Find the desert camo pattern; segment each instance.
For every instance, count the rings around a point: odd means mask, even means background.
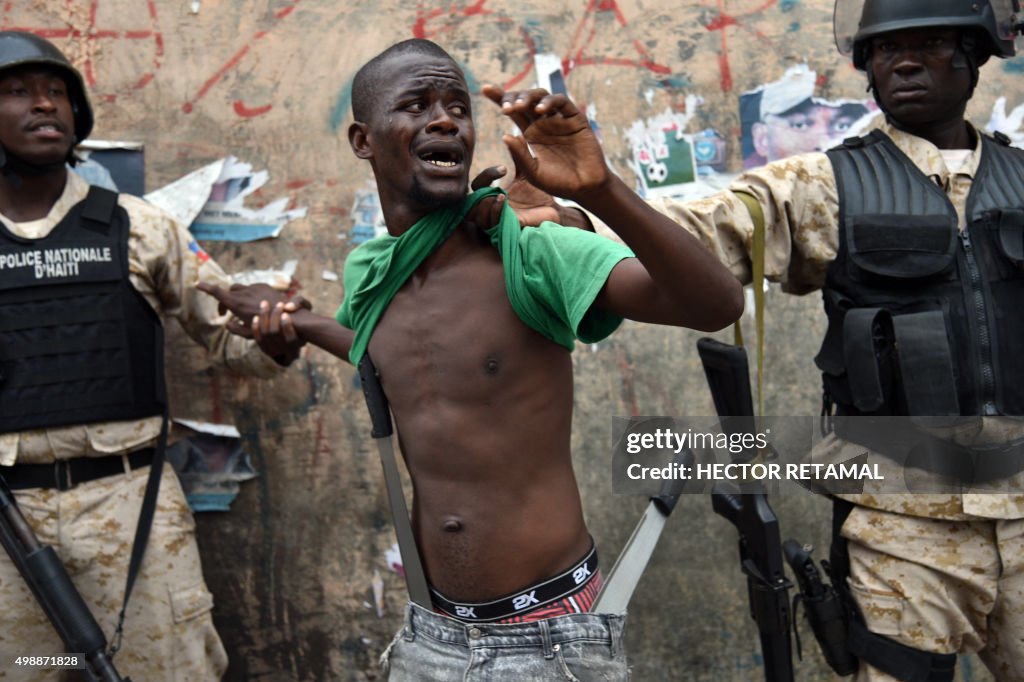
[[[742,174],[728,189],[705,199],[684,202],[670,199],[651,200],[650,204],[696,235],[742,281],[750,283],[753,222],[737,191],[757,197],[765,216],[765,276],[790,293],[805,294],[823,287],[828,266],[836,257],[838,246],[839,212],[836,182],[828,157],[823,153],[811,153],[777,161]],[[1002,483],[1002,490],[1019,492],[992,493],[987,485],[984,490],[928,494],[871,493],[840,495],[856,504],[904,514],[954,520],[978,518],[1024,519],[1024,476],[1020,475]],[[928,141],[896,129],[878,117],[871,127],[883,130],[919,168],[945,190],[964,228],[967,197],[981,156],[979,144],[956,173],[949,172],[939,149]],[[1003,442],[1024,434],[1021,422],[1006,418],[985,418],[953,437],[962,444]],[[813,454],[814,462],[841,462],[866,450],[831,437],[824,440]],[[879,454],[869,453],[870,461],[889,462]]]
[[[227,666],[227,657],[212,621],[213,599],[204,582],[194,531],[194,521],[173,469],[167,464],[163,472],[155,519],[142,565],[133,590],[125,622],[122,649],[111,659],[122,677],[157,682],[203,682],[220,679]],[[38,489],[18,491],[18,505],[42,543],[52,545],[110,643],[112,639],[123,599],[129,558],[149,468],[83,483],[68,492]],[[54,682],[73,679],[72,671],[48,670],[15,665],[16,656],[54,656],[65,652],[65,647],[6,554],[0,564],[0,679],[15,682]]]
[[[918,649],[936,653],[977,652],[998,680],[1024,681],[1024,493],[1024,473],[966,490],[954,486],[946,493],[939,481],[915,481],[917,493],[881,493],[868,481],[860,492],[837,495],[857,504],[842,528],[851,556],[850,587],[863,611],[868,629]],[[812,153],[778,161],[740,175],[728,189],[705,199],[689,201],[658,199],[649,203],[696,235],[742,281],[750,283],[753,220],[735,192],[745,192],[758,200],[765,215],[765,276],[788,292],[802,295],[823,287],[828,266],[837,254],[839,223],[838,193],[831,165],[825,153]],[[956,172],[949,172],[939,149],[927,141],[891,127],[880,117],[871,126],[883,130],[918,167],[944,189],[959,216],[960,230],[965,226],[966,201],[981,157],[980,144]],[[1022,436],[1022,421],[1007,417],[985,417],[943,435],[963,445],[999,443]],[[892,460],[829,434],[810,454],[815,462],[840,463],[865,454],[869,463],[892,467]],[[891,681],[895,678],[863,664],[856,677],[857,682]]]
[[[1024,681],[1024,561],[1024,519],[987,521],[944,521],[855,507],[843,526],[842,535],[847,539],[852,571],[849,586],[861,610],[869,630],[921,650],[939,653],[977,653],[998,681]],[[897,679],[863,664],[855,678],[857,682],[889,682]]]
[[[230,334],[224,326],[227,317],[219,314],[216,300],[194,288],[201,279],[227,288],[231,282],[221,268],[202,251],[189,232],[166,213],[136,197],[121,194],[118,201],[130,218],[129,253],[130,281],[162,317],[175,317],[191,337],[208,349],[212,357],[229,368],[252,376],[268,377],[282,371],[276,362],[264,354],[250,341]],[[145,447],[155,442],[160,430],[160,417],[143,420],[93,424],[16,433],[0,434],[0,467],[16,463],[40,463],[81,456],[106,456]],[[13,224],[0,214],[0,221],[16,235],[30,240],[47,236],[72,207],[85,198],[89,186],[78,175],[68,172],[68,181],[64,191],[47,216],[37,221]]]
[[[211,621],[212,597],[203,579],[192,518],[174,471],[167,465],[161,484],[158,505],[142,568],[131,596],[122,651],[113,659],[121,674],[137,680],[202,681],[219,679],[226,667],[226,654]],[[88,482],[62,492],[38,489],[15,491],[17,502],[42,541],[53,545],[109,640],[113,633],[124,595],[127,570],[148,467],[128,473]],[[199,279],[230,287],[230,279],[171,216],[140,199],[121,194],[118,201],[130,218],[129,261],[131,283],[164,318],[177,318],[185,331],[223,365],[252,376],[271,377],[282,369],[251,342],[228,333],[214,299],[194,288]],[[154,445],[160,431],[161,417],[140,420],[100,423],[0,434],[0,465],[49,462],[76,457],[119,454]],[[8,557],[0,553],[0,656],[60,654],[65,649]],[[64,191],[46,218],[26,223],[12,223],[0,216],[7,228],[24,239],[44,238],[88,192],[88,184],[71,172]],[[0,658],[0,680],[59,680],[61,673],[19,668]]]

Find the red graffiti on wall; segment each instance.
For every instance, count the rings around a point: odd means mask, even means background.
[[[111,28],[97,21],[101,13],[101,0],[92,0],[84,7],[68,0],[64,26],[38,26],[22,21],[16,15],[15,3],[8,1],[0,5],[2,16],[0,23],[4,30],[18,30],[30,32],[58,43],[80,69],[94,99],[113,103],[118,96],[141,89],[153,81],[164,57],[164,38],[159,26],[159,20],[155,0],[145,0],[146,11],[141,25],[128,28]],[[112,41],[123,41],[148,44],[151,54],[139,59],[132,53],[133,58],[149,65],[130,85],[111,91],[104,91],[102,86],[98,86],[93,55],[103,48],[98,45]],[[190,113],[198,101],[202,98],[245,58],[255,44],[266,37],[277,24],[291,14],[301,0],[290,0],[288,4],[273,13],[271,26],[256,32],[237,50],[201,85],[196,94],[181,105],[184,113]],[[264,114],[271,110],[272,104],[250,106],[240,99],[233,102],[233,109],[238,116],[247,118]]]
[[[272,27],[257,31],[251,36],[248,41],[229,58],[211,77],[206,80],[194,96],[182,105],[182,112],[191,113],[196,102],[204,96],[231,71],[239,65],[255,44],[268,36],[274,27],[293,12],[301,0],[291,0],[288,5],[273,13]],[[240,100],[234,100],[233,107],[238,116],[251,117],[263,114],[271,110],[271,104],[254,107],[249,107]]]
[[[563,71],[566,76],[573,70],[595,65],[620,66],[647,70],[658,76],[665,76],[672,73],[672,67],[656,62],[641,41],[635,38],[629,38],[635,57],[614,57],[601,54],[601,36],[598,30],[604,14],[611,14],[621,33],[631,25],[616,0],[587,0],[587,5],[583,15],[574,30],[572,41],[562,60]],[[753,33],[755,37],[764,38],[764,34],[744,21],[778,5],[778,0],[743,0],[744,9],[733,9],[738,3],[734,0],[702,0],[701,4],[709,10],[703,20],[704,28],[710,32],[718,32],[720,48],[718,57],[722,91],[729,91],[734,86],[730,62],[729,29],[742,29]],[[514,19],[486,7],[487,0],[477,0],[470,4],[420,9],[412,29],[414,37],[435,39],[456,29],[467,19],[486,16],[490,21],[497,23],[515,23]],[[531,72],[536,51],[534,41],[521,25],[518,30],[527,50],[527,56],[520,70],[504,84],[504,88],[511,88],[523,81]]]
[[[575,32],[568,57],[563,59],[563,70],[566,76],[575,68],[597,64],[625,66],[636,68],[643,68],[659,75],[670,74],[671,70],[668,66],[655,63],[639,40],[633,39],[631,44],[639,57],[630,59],[593,56],[587,54],[592,48],[597,35],[597,14],[603,12],[609,12],[613,14],[616,21],[622,28],[627,28],[629,24],[615,0],[588,0],[588,6]]]
[[[732,73],[729,58],[728,38],[726,28],[742,26],[742,18],[759,13],[777,4],[778,0],[766,0],[758,6],[741,13],[729,14],[726,10],[726,0],[715,0],[717,13],[704,26],[709,31],[720,31],[720,43],[719,62],[721,87],[723,91],[730,91],[733,86]]]
[[[37,26],[20,21],[14,2],[3,2],[0,23],[4,30],[27,31],[65,46],[64,41],[72,47],[79,46],[79,50],[71,49],[65,50],[71,60],[80,70],[95,100],[114,101],[119,95],[143,88],[153,80],[164,55],[164,43],[154,0],[145,0],[145,13],[140,13],[142,18],[137,26],[124,28],[102,25],[98,20],[100,13],[100,0],[91,0],[83,10],[75,13],[73,2],[67,2],[68,17],[64,26]],[[119,41],[133,44],[131,50],[137,50],[140,43],[148,52],[140,61],[149,65],[134,81],[121,89],[113,91],[95,89],[97,85],[93,55],[102,49],[103,44]],[[83,14],[85,19],[78,21]]]
[[[620,28],[628,28],[629,23],[615,0],[588,0],[586,10],[575,30],[571,45],[563,59],[563,70],[566,75],[572,70],[587,66],[602,65],[623,66],[646,69],[658,75],[671,74],[671,67],[655,62],[641,43],[634,39],[631,45],[638,55],[634,58],[600,56],[598,46],[598,22],[600,13],[610,13]],[[452,31],[470,17],[486,16],[495,23],[516,23],[513,19],[485,7],[487,0],[477,0],[472,4],[461,6],[453,4],[446,8],[420,9],[412,29],[413,37],[434,39]],[[527,56],[521,69],[503,84],[506,89],[514,87],[526,78],[533,69],[533,61],[537,51],[534,41],[524,27],[517,25],[517,30],[527,49]]]

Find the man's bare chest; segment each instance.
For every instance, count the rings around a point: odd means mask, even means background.
[[[480,258],[409,281],[395,296],[379,322],[370,343],[370,352],[386,384],[401,381],[403,391],[468,398],[494,389],[492,382],[500,379],[504,387],[557,347],[522,322],[513,309],[507,295],[500,261]]]

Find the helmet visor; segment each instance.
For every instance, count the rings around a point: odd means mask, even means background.
[[[863,10],[864,0],[836,0],[833,19],[834,36],[837,48],[842,55],[849,56],[853,53],[854,38],[858,31]],[[1004,0],[1009,3],[1014,0]]]

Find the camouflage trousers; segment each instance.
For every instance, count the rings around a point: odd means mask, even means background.
[[[166,464],[161,483],[157,507],[147,548],[128,606],[122,648],[112,660],[122,676],[148,682],[206,682],[222,678],[228,659],[212,623],[212,597],[204,583],[195,536],[195,524],[174,470]],[[81,484],[67,491],[35,489],[16,491],[17,503],[42,543],[52,545],[109,641],[112,637],[122,604],[133,539],[149,470],[147,467]],[[31,669],[13,664],[17,656],[50,656],[65,652],[63,644],[5,552],[0,552],[0,681],[50,681],[79,679],[69,671]]]
[[[976,653],[999,682],[1024,682],[1024,519],[951,521],[913,517],[856,506],[842,527],[842,536],[847,538],[850,557],[850,587],[866,621],[869,630],[915,648],[936,653]],[[887,681],[896,679],[864,664],[855,679],[859,682]]]

